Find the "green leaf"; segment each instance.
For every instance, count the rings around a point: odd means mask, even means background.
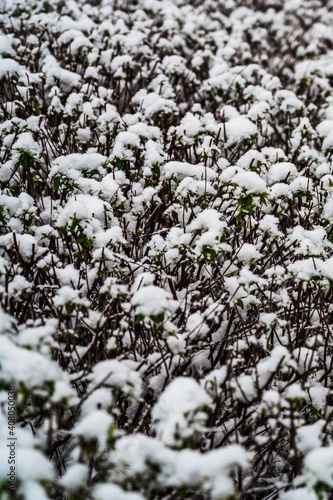
[[[162,323],[164,320],[164,313],[160,313],[157,315],[151,316],[151,319],[156,323]]]
[[[67,303],[65,306],[65,307],[67,314],[71,314],[72,310],[72,305],[71,303]]]
[[[20,187],[19,185],[15,185],[13,186],[9,186],[9,189],[12,194],[14,197],[18,197],[19,196],[21,192]]]
[[[157,164],[153,166],[152,165],[152,169],[155,174],[159,177],[160,177],[160,169],[158,165]]]
[[[75,218],[74,218],[70,227],[70,232],[73,233],[78,225],[79,225],[79,220]]]
[[[25,154],[23,154],[21,158],[22,166],[27,170],[30,163],[29,158],[29,154],[28,156],[25,152]]]
[[[135,324],[141,323],[144,320],[145,316],[146,315],[140,314],[138,314],[135,318]]]
[[[59,189],[61,181],[61,178],[59,177],[55,177],[53,180],[54,189],[57,191]]]
[[[240,299],[239,298],[236,302],[237,305],[243,310],[244,310],[244,304],[242,300]]]
[[[322,482],[321,484],[320,482],[316,484],[313,489],[318,498],[318,500],[324,500],[325,496],[325,492]]]
[[[77,244],[84,243],[87,241],[87,236],[83,234],[77,238],[76,241]]]

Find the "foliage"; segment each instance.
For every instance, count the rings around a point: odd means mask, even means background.
[[[0,1],[0,357],[1,435],[7,436],[8,391],[15,386],[18,469],[15,499],[169,500],[273,499],[329,499],[333,488],[332,314],[333,284],[333,1],[217,0],[190,1],[60,0]],[[8,498],[6,450],[0,450],[0,498]]]

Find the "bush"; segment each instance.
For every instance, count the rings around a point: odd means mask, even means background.
[[[0,2],[0,219],[0,358],[1,432],[11,444],[1,448],[0,499],[190,500],[255,499],[329,499],[333,489],[332,395],[333,185],[332,159],[333,145],[333,2],[236,0],[173,1],[75,0]]]

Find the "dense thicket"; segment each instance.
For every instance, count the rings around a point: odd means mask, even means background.
[[[15,495],[8,484],[8,448],[0,447],[0,499],[190,500],[255,499],[307,500],[330,499],[333,486],[332,400],[333,180],[333,1],[299,0],[140,0],[0,0],[0,304],[0,358],[1,434],[8,436],[8,392],[12,387],[16,394],[17,477]]]

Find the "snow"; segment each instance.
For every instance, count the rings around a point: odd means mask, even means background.
[[[61,370],[56,362],[48,359],[37,352],[27,350],[16,345],[3,335],[0,340],[1,352],[0,356],[1,370],[1,379],[8,384],[24,382],[29,387],[41,387],[44,383],[56,380],[61,380],[68,381],[67,374]]]
[[[45,325],[41,325],[37,327],[31,327],[26,329],[21,332],[18,341],[21,346],[31,346],[35,348],[39,345],[47,343],[51,345],[55,343],[52,335],[56,332],[57,328],[57,321],[54,319],[47,320]]]
[[[258,174],[254,172],[239,172],[232,178],[232,182],[240,187],[248,193],[252,194],[253,193],[258,193],[258,194],[266,192],[266,184],[264,180],[260,178]]]
[[[315,382],[312,385],[308,390],[309,399],[311,403],[312,404],[317,408],[321,409],[325,408],[325,407],[327,403],[327,396],[329,395],[329,391],[328,388],[322,386],[322,385]]]
[[[333,470],[333,448],[329,447],[325,448],[321,447],[313,450],[308,453],[305,458],[305,468],[307,472],[308,478],[308,482],[310,485],[314,485],[319,482],[321,482],[331,487],[333,486],[332,472]]]
[[[225,381],[227,377],[227,370],[225,366],[222,367],[212,371],[207,375],[206,376],[202,382],[203,386],[208,393],[211,392],[215,393],[214,392],[215,385],[217,387],[221,387],[222,385]]]
[[[333,220],[333,197],[329,197],[326,202],[323,209],[323,217],[330,221]]]
[[[41,149],[39,146],[34,140],[30,132],[27,132],[20,134],[18,138],[13,145],[12,148],[15,153],[12,158],[18,160],[22,153],[28,153],[32,157],[37,159],[40,155]]]
[[[230,471],[236,466],[247,467],[250,456],[238,445],[232,445],[219,450],[214,450],[204,454],[199,454],[192,450],[173,451],[158,441],[143,435],[139,434],[132,436],[126,436],[117,441],[115,451],[111,453],[111,460],[115,464],[113,476],[118,479],[118,469],[120,464],[126,461],[128,466],[127,473],[134,477],[138,475],[144,471],[146,462],[155,464],[162,468],[162,484],[167,487],[172,486],[178,487],[189,485],[196,487],[203,485],[204,490],[208,491],[214,499],[228,496],[233,493],[233,483],[229,476]]]
[[[178,307],[177,301],[173,300],[171,294],[164,290],[153,285],[149,285],[143,287],[134,293],[131,302],[135,308],[136,314],[151,317],[158,317],[159,315],[170,314],[174,313]]]
[[[115,484],[107,483],[97,484],[94,489],[94,498],[97,500],[108,500],[111,498],[115,500],[144,500],[144,498],[141,494],[132,492],[126,492],[119,487]]]
[[[187,226],[187,231],[190,232],[197,230],[201,230],[202,234],[196,239],[195,252],[199,257],[206,248],[210,248],[217,253],[222,250],[230,250],[230,246],[220,242],[222,238],[226,224],[225,222],[220,220],[220,215],[215,209],[205,209]]]
[[[72,175],[76,175],[71,171],[84,171],[97,170],[105,165],[107,161],[107,157],[97,153],[93,153],[85,154],[76,153],[74,154],[70,154],[65,156],[61,156],[55,159],[53,163],[53,166],[50,172],[50,178],[55,177],[56,174],[65,174],[70,177]]]
[[[10,35],[0,34],[0,53],[1,55],[5,54],[6,55],[15,56],[15,51],[12,45],[13,45],[14,40],[13,39],[13,35]]]
[[[280,162],[271,166],[268,173],[267,177],[269,185],[279,182],[287,180],[289,182],[295,178],[298,174],[297,170],[294,164],[287,162]]]
[[[280,237],[284,235],[283,234],[278,228],[279,219],[276,217],[272,215],[268,214],[266,214],[260,221],[258,226],[260,230],[264,232],[264,233],[268,233],[272,238],[276,237]]]
[[[299,384],[295,383],[287,387],[286,394],[286,399],[295,400],[299,400],[306,399],[306,395],[305,391],[302,390]],[[300,428],[299,431],[302,431],[302,428]]]
[[[302,453],[307,454],[311,451],[321,447],[322,441],[320,438],[325,424],[324,420],[321,419],[313,424],[306,425],[301,427],[297,430],[297,435],[298,447]]]
[[[257,133],[257,128],[255,124],[245,117],[241,116],[233,117],[228,121],[226,122],[225,127],[226,131],[227,143],[229,145],[233,144],[246,138],[249,138]]]
[[[120,362],[116,360],[106,360],[97,363],[93,369],[92,374],[87,378],[91,378],[95,386],[98,387],[102,385],[106,387],[116,388],[125,394],[133,396],[135,398],[139,398],[141,394],[141,380],[139,374],[127,366],[125,362]]]
[[[269,190],[269,196],[272,200],[276,200],[283,197],[291,197],[291,191],[290,186],[284,183],[282,183],[276,182]]]
[[[277,317],[276,313],[261,313],[259,318],[259,322],[264,325],[267,329],[270,329],[277,319]]]
[[[121,244],[126,244],[126,241],[123,236],[121,228],[117,226],[108,229],[104,232],[100,232],[96,235],[94,243],[94,247],[97,248],[105,247],[111,244],[111,245],[115,246]]]
[[[170,336],[167,339],[167,343],[170,350],[173,354],[175,354],[184,353],[185,351],[186,346],[186,342],[184,338],[181,338],[178,334],[178,337]]]
[[[140,140],[137,134],[130,132],[120,132],[117,137],[113,148],[113,152],[111,158],[119,158],[129,160],[134,158],[133,152],[131,151],[130,147],[136,148],[140,148]]]
[[[106,410],[110,405],[112,401],[112,392],[110,388],[99,388],[94,391],[83,403],[81,409],[81,413],[83,416],[87,416],[93,411],[100,409]]]
[[[216,173],[209,167],[205,167],[200,164],[196,165],[192,165],[188,163],[184,162],[178,162],[172,161],[164,164],[163,169],[163,174],[166,179],[174,178],[178,180],[182,180],[188,177],[193,177],[199,180],[212,180],[216,177]]]
[[[197,312],[190,315],[189,316],[186,323],[186,331],[187,329],[189,335],[192,334],[199,337],[200,338],[204,338],[207,333],[208,333],[209,329],[209,328],[205,321],[205,317],[201,314]]]
[[[27,279],[20,275],[18,275],[13,278],[13,280],[9,283],[8,288],[8,296],[11,297],[16,297],[21,295],[26,291],[30,291],[31,289],[31,285]]]
[[[189,112],[188,112],[181,121],[179,126],[177,128],[177,132],[179,136],[184,136],[192,138],[196,136],[200,133],[201,129],[201,125],[200,121],[193,113]]]
[[[1,84],[0,157],[0,435],[8,435],[8,408],[16,398],[17,494],[23,500],[50,500],[54,495],[100,499],[197,498],[217,500],[253,496],[299,499],[330,498],[332,486],[332,439],[331,337],[333,270],[333,93],[332,9],[329,2],[289,0],[285,2],[226,1],[144,0],[137,2],[63,0],[0,0],[0,76]],[[7,454],[1,449],[1,481],[8,472]]]
[[[56,307],[63,306],[73,303],[80,303],[81,299],[80,300],[80,295],[78,290],[74,289],[70,286],[65,285],[60,288],[59,289],[56,296],[54,300]]]
[[[97,439],[99,448],[102,451],[106,446],[106,441],[108,436],[108,432],[114,421],[113,417],[106,412],[102,410],[96,410],[90,412],[88,416],[83,417],[76,425],[72,431],[72,434],[78,436],[82,437],[84,439]],[[70,475],[69,480],[73,479]]]
[[[205,391],[191,378],[177,377],[167,388],[162,394],[153,409],[152,415],[154,419],[158,421],[156,428],[158,437],[163,443],[171,445],[177,443],[175,436],[176,433],[183,437],[187,437],[187,434],[191,432],[188,426],[186,414],[191,413],[211,403],[211,399]]]
[[[316,493],[308,488],[304,487],[305,488],[300,488],[283,493],[279,496],[279,500],[317,500],[318,497],[317,497]],[[292,2],[287,2],[290,3]]]
[[[81,81],[81,76],[78,74],[70,71],[61,67],[56,60],[52,55],[47,55],[44,60],[44,64],[42,70],[46,76],[46,83],[50,88],[59,80],[60,84],[66,91],[75,87],[78,87]]]
[[[96,197],[82,194],[76,195],[74,200],[69,200],[59,215],[56,222],[56,226],[60,228],[72,225],[73,220],[82,221],[91,219],[95,218],[100,220],[101,222],[104,221],[104,218],[106,203]]]
[[[297,361],[299,373],[303,373],[309,370],[316,365],[318,360],[318,356],[316,352],[314,350],[306,348],[307,347],[299,347],[292,352],[294,356]]]
[[[74,464],[69,467],[66,471],[65,475],[59,481],[61,485],[67,488],[72,490],[78,488],[86,483],[88,474],[88,469],[87,465],[83,464]]]
[[[257,260],[262,257],[262,254],[256,249],[254,245],[248,243],[244,243],[238,253],[237,258],[244,263],[250,263]]]
[[[19,477],[23,484],[22,490],[24,491],[26,486],[32,488],[38,485],[34,481],[47,480],[52,480],[54,476],[54,470],[52,465],[48,459],[38,450],[28,447],[18,445],[19,449],[15,451],[20,454],[20,465],[19,470],[17,467]],[[0,471],[0,478],[5,480],[8,473],[8,451],[4,448],[0,453],[0,462],[2,465]]]
[[[312,191],[313,186],[312,185],[312,180],[308,178],[303,176],[299,176],[290,183],[290,189],[292,193],[303,192],[308,192]]]
[[[271,352],[269,357],[261,361],[258,364],[255,371],[252,375],[240,375],[236,381],[231,383],[235,391],[235,397],[243,402],[251,402],[257,397],[258,389],[262,390],[270,379],[278,369],[281,369],[285,366],[295,366],[288,351],[284,346],[278,345]]]
[[[147,93],[146,89],[137,93],[133,98],[133,102],[138,105],[143,110],[144,114],[148,119],[159,113],[162,114],[166,114],[177,113],[178,111],[177,107],[173,100],[160,97],[157,93],[153,92]]]
[[[6,77],[7,76],[11,76],[16,73],[19,74],[21,73],[22,69],[18,63],[14,60],[10,58],[8,58],[2,59],[4,58],[0,59],[0,78]],[[4,48],[6,49],[8,47],[7,42],[5,42],[6,44]]]
[[[36,499],[39,500],[48,500],[48,497],[47,497],[44,489],[36,482],[30,481],[26,481],[24,485],[24,493],[25,499],[30,500]]]
[[[326,239],[327,237],[325,229],[322,227],[316,227],[311,230],[305,230],[301,226],[297,226],[293,228],[292,233],[288,236],[287,240],[288,244],[294,244],[296,243],[298,247],[295,252],[296,255],[309,255],[326,256],[327,254],[326,250],[331,249],[331,243]]]

